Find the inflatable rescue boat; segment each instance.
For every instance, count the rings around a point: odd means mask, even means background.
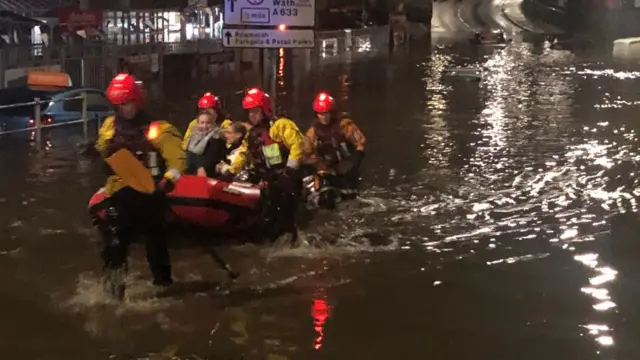
[[[266,204],[263,186],[244,182],[235,181],[231,182],[193,175],[184,175],[176,182],[174,190],[167,194],[170,209],[167,220],[223,231],[233,231],[250,227],[264,225]],[[89,210],[97,210],[97,215],[101,218],[106,217],[106,211],[98,206],[108,197],[104,191],[100,190],[92,196],[89,202]]]

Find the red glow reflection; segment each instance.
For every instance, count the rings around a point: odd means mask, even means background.
[[[326,322],[331,315],[332,307],[328,303],[324,294],[320,293],[315,296],[312,303],[312,316],[314,320],[314,329],[317,334],[314,344],[314,349],[319,350],[322,346],[324,335],[324,326]]]

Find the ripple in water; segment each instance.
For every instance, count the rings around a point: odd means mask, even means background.
[[[101,278],[92,273],[85,273],[80,275],[78,280],[75,294],[69,299],[63,303],[63,307],[76,312],[81,312],[89,308],[104,307],[111,307],[115,314],[121,315],[130,312],[151,312],[170,307],[179,303],[179,301],[169,298],[158,298],[159,290],[155,287],[142,275],[138,273],[129,273],[126,279],[127,289],[124,301],[115,300],[105,292]]]

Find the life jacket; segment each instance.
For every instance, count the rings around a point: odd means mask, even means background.
[[[224,160],[223,161],[229,165],[233,162],[240,152],[243,141],[243,139],[239,139],[239,140],[232,144],[227,144],[226,146],[227,154]]]
[[[251,164],[255,167],[263,170],[275,168],[280,168],[285,166],[288,158],[289,150],[285,145],[274,141],[269,134],[270,126],[262,126],[258,125],[253,127],[249,132],[247,137],[248,149]]]
[[[330,164],[335,164],[350,156],[354,149],[350,142],[346,138],[341,129],[341,122],[346,118],[342,118],[337,121],[333,121],[330,125],[324,125],[318,122],[313,125],[316,138],[315,143],[316,154],[324,161]]]
[[[159,136],[159,125],[154,122],[147,122],[140,125],[133,125],[128,122],[132,120],[119,121],[116,117],[114,124],[114,131],[111,142],[118,145],[118,149],[112,149],[116,151],[123,148],[129,150],[151,173],[155,180],[160,180],[166,171],[166,165],[164,159],[152,142]]]

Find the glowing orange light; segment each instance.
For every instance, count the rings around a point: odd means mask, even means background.
[[[278,26],[278,30],[283,31],[285,31],[287,28],[287,26],[283,24],[282,24]]]
[[[151,124],[148,129],[147,136],[148,139],[151,140],[158,138],[159,134],[159,126],[156,124]]]

